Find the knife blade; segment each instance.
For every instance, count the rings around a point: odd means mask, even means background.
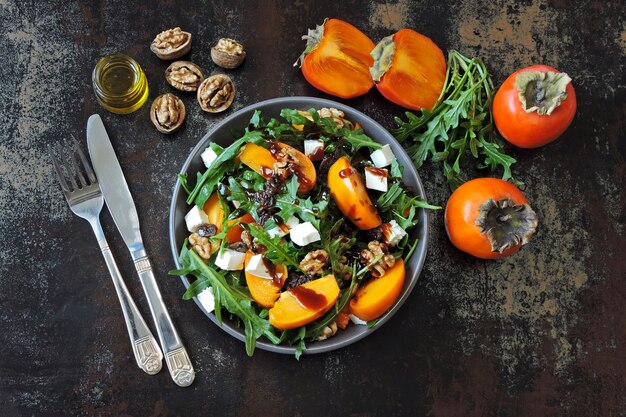
[[[137,212],[134,202],[118,160],[103,123],[99,115],[95,114],[88,119],[87,130],[87,140],[89,153],[107,206],[114,221],[132,257],[152,314],[171,377],[178,386],[190,386],[196,376],[187,352],[181,340],[164,303],[153,272],[152,267],[143,244]]]

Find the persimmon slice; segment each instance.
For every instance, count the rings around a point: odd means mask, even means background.
[[[380,93],[389,100],[408,109],[419,110],[423,108],[432,109],[439,97],[445,82],[446,74],[446,62],[442,50],[429,38],[419,33],[409,29],[402,29],[393,35],[385,38],[379,42],[372,52],[374,63],[370,69],[371,75]]]
[[[282,265],[276,265],[276,273],[281,274],[279,282],[278,282],[273,279],[266,279],[252,274],[246,271],[245,274],[246,283],[253,298],[260,306],[267,308],[272,308],[280,295],[280,291],[288,276],[288,271],[286,266],[281,264]],[[253,255],[253,252],[247,251],[244,263],[246,266]]]
[[[382,221],[367,192],[365,185],[361,176],[351,165],[348,159],[345,156],[338,159],[330,168],[328,174],[328,185],[332,196],[341,212],[356,226],[362,230],[368,230],[380,226]]]
[[[314,87],[329,94],[343,98],[351,98],[365,94],[372,88],[373,84],[369,71],[374,61],[370,53],[374,48],[374,44],[367,36],[354,26],[344,21],[337,19],[329,19],[314,29],[310,29],[303,39],[307,40],[307,47],[299,59],[304,77]]]
[[[219,200],[219,196],[217,193],[213,193],[205,203],[203,209],[206,214],[208,218],[209,223],[215,225],[219,234],[222,230],[222,226],[224,218],[224,212]]]
[[[309,323],[320,317],[334,306],[339,295],[340,290],[333,275],[327,275],[327,276],[313,280],[287,291],[281,292],[280,297],[269,311],[269,321],[275,327],[282,330],[293,329]],[[310,306],[302,302],[302,294],[298,295],[299,291],[312,299],[316,299],[315,306]]]
[[[379,317],[387,311],[395,302],[398,298],[402,290],[405,278],[405,267],[402,259],[397,259],[394,265],[381,277],[373,279],[358,289],[355,295],[350,302],[350,310],[356,317],[366,321],[373,320]]]
[[[300,185],[298,191],[305,194],[312,190],[315,186],[317,177],[315,168],[312,162],[305,154],[294,148],[286,144],[279,142],[275,143],[271,142],[268,149],[253,143],[247,143],[238,156],[241,162],[265,178],[269,178],[275,174],[280,174],[284,180],[292,172],[297,178]],[[277,162],[287,162],[291,165],[289,169],[278,172],[276,168]]]

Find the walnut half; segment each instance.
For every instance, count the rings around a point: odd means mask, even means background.
[[[223,68],[232,69],[236,68],[242,64],[246,56],[246,53],[242,44],[233,39],[225,38],[221,38],[216,45],[211,48],[211,58],[215,64]]]
[[[196,91],[204,79],[204,76],[200,68],[196,65],[187,61],[176,61],[167,68],[165,74],[166,81],[173,87],[179,90],[187,92]]]
[[[157,55],[160,59],[169,60],[174,60],[184,55],[190,51],[192,38],[191,33],[182,31],[180,27],[177,27],[173,29],[169,29],[158,34],[152,42],[150,46],[151,51]]]
[[[202,109],[207,112],[212,113],[217,113],[226,110],[233,102],[235,95],[235,88],[233,82],[227,75],[221,74],[217,74],[205,79],[198,88],[197,95],[197,99]]]
[[[379,278],[385,274],[387,270],[394,266],[395,262],[394,256],[388,253],[388,248],[386,244],[375,241],[368,242],[368,249],[363,249],[360,253],[360,263],[363,265],[368,265],[376,259],[376,258],[381,257],[375,264],[369,266],[371,275],[375,278]]]
[[[171,93],[167,93],[159,96],[155,99],[151,107],[150,118],[153,123],[159,132],[166,134],[173,133],[181,127],[186,114],[184,103],[177,97]]]

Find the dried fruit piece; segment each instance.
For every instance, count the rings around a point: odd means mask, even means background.
[[[184,103],[177,97],[170,93],[166,93],[157,97],[152,104],[150,116],[151,120],[159,132],[166,134],[172,133],[176,131],[182,126],[186,113]]]
[[[235,40],[228,38],[221,38],[211,50],[211,58],[215,64],[223,68],[232,69],[236,68],[242,64],[246,57],[246,53],[243,45]]]
[[[233,102],[235,95],[235,88],[231,79],[226,74],[217,74],[205,79],[198,88],[197,95],[198,102],[203,110],[210,113],[217,113],[226,110]]]
[[[196,91],[204,79],[204,76],[200,68],[196,65],[187,61],[176,61],[167,68],[165,74],[166,81],[173,87],[179,90],[187,92]]]
[[[167,60],[171,60],[176,59],[184,55],[190,51],[192,38],[191,33],[182,31],[180,27],[177,27],[173,29],[169,29],[158,34],[152,42],[150,46],[151,51],[157,55],[160,59]]]
[[[423,108],[432,109],[440,95],[446,78],[446,62],[442,50],[429,38],[419,33],[409,29],[402,29],[396,33],[381,40],[371,53],[374,62],[370,69],[371,75],[380,93],[389,100],[408,109],[419,110]]]

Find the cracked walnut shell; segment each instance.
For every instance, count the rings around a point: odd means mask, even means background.
[[[211,57],[214,63],[222,68],[233,69],[239,67],[243,62],[246,56],[246,53],[242,44],[233,39],[225,38],[221,38],[216,45],[211,48]]]
[[[190,51],[191,47],[192,36],[191,33],[182,31],[179,26],[173,29],[169,29],[158,34],[152,42],[150,46],[151,51],[157,55],[160,59],[167,60],[174,60],[184,55]]]
[[[172,133],[176,131],[182,126],[186,113],[184,104],[181,99],[170,93],[167,93],[159,96],[155,99],[151,107],[150,118],[153,123],[159,132],[166,134]]]
[[[165,74],[166,81],[173,87],[181,91],[189,92],[196,91],[204,79],[204,75],[198,66],[188,61],[176,61],[167,68]]]
[[[203,110],[210,113],[217,113],[226,110],[232,103],[235,96],[235,88],[233,82],[227,75],[221,74],[216,74],[205,79],[198,88],[197,93],[197,99],[202,109]]]

